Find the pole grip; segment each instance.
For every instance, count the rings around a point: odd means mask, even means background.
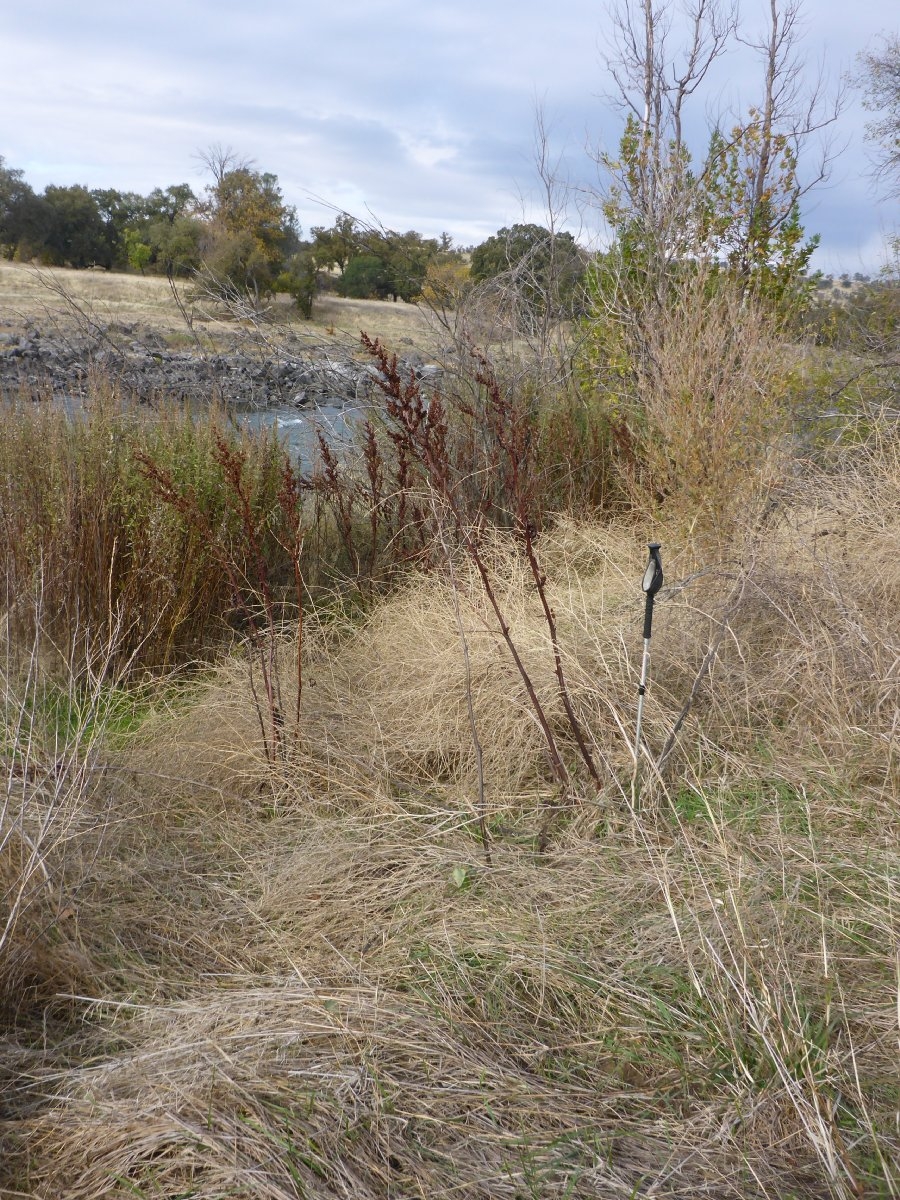
[[[646,595],[643,634],[643,638],[648,641],[651,637],[654,602],[654,595],[648,592]]]

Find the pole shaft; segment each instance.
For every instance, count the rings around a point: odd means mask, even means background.
[[[659,543],[648,543],[650,558],[642,582],[642,587],[646,595],[643,634],[643,651],[635,736],[634,755],[634,773],[632,783],[632,806],[637,811],[640,793],[640,756],[643,710],[648,678],[654,599],[663,582],[663,574]]]
[[[644,636],[642,664],[640,682],[638,690],[639,694],[637,714],[635,746],[635,764],[639,762],[643,708],[647,682],[650,651],[650,636]]]

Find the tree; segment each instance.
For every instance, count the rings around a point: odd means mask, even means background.
[[[533,308],[539,312],[548,304],[557,318],[570,314],[576,289],[584,274],[586,262],[571,233],[564,231],[553,231],[535,224],[515,224],[508,228],[503,228],[473,250],[470,263],[471,279],[477,283],[500,277],[507,277],[516,282]]]
[[[0,257],[11,259],[16,257],[31,258],[43,243],[47,222],[46,206],[25,180],[22,170],[5,167],[4,160],[0,155]]]
[[[429,263],[422,289],[422,299],[429,308],[439,313],[445,313],[458,308],[470,292],[472,285],[470,267],[459,253],[451,250]]]
[[[169,276],[187,276],[201,267],[201,244],[205,230],[203,223],[196,217],[184,213],[171,220],[157,220],[150,225],[146,233],[146,239],[152,250],[154,267]]]
[[[804,275],[816,242],[804,239],[799,206],[804,195],[828,175],[832,147],[818,136],[836,120],[843,99],[840,93],[828,100],[821,78],[805,87],[805,66],[799,51],[800,0],[770,0],[766,33],[750,39],[738,30],[735,10],[719,0],[696,0],[688,11],[687,38],[680,54],[670,46],[671,24],[665,0],[632,0],[616,11],[618,57],[608,63],[626,119],[617,155],[600,155],[611,182],[600,207],[621,248],[625,273],[644,273],[643,286],[663,296],[666,276],[673,263],[701,260],[728,267],[743,287],[770,294],[786,312],[809,299]],[[687,144],[685,109],[707,77],[713,62],[736,40],[756,53],[763,65],[760,97],[744,116],[713,125],[700,155]],[[811,163],[809,152],[815,147],[818,156]]]
[[[129,266],[143,274],[153,258],[153,247],[141,240],[141,236],[136,230],[126,229],[124,236],[125,252]]]
[[[0,255],[9,258],[38,258],[49,263],[79,267],[101,266],[109,268],[158,269],[170,274],[184,274],[200,266],[199,244],[203,226],[197,214],[197,201],[187,183],[154,190],[147,196],[111,189],[49,186],[42,195],[36,195],[19,170],[7,168],[0,157]]]
[[[357,299],[377,298],[384,299],[390,294],[390,281],[387,268],[382,258],[371,254],[362,254],[351,258],[338,283],[338,293],[344,296]]]
[[[860,55],[860,73],[856,81],[864,93],[864,103],[869,111],[879,114],[868,126],[869,136],[880,144],[880,160],[877,167],[877,177],[887,187],[888,195],[900,196],[900,33],[883,37],[880,48]]]
[[[129,231],[132,236],[137,236],[139,243],[149,246],[151,251],[150,266],[169,275],[187,275],[199,268],[201,263],[200,245],[205,228],[198,213],[198,201],[189,185],[183,183],[153,190],[143,201],[141,220],[135,222]]]
[[[275,174],[258,172],[242,161],[235,166],[233,153],[214,146],[207,156],[207,162],[213,172],[214,182],[207,190],[206,211],[208,220],[202,248],[204,265],[214,286],[217,279],[228,289],[236,287],[257,303],[262,294],[271,292],[287,258],[299,248],[299,230],[294,209],[285,203]]]
[[[421,296],[430,264],[438,260],[442,254],[438,240],[425,238],[419,233],[412,230],[405,233],[379,228],[359,229],[355,234],[355,249],[349,258],[337,286],[341,294],[358,298],[387,298],[413,303]]]
[[[125,235],[127,230],[143,219],[146,205],[144,198],[135,193],[122,193],[115,189],[93,189],[91,194],[97,206],[104,229],[104,239],[106,243],[108,265],[112,267],[123,268],[128,264],[128,254]]]
[[[640,504],[679,503],[693,528],[726,533],[747,516],[779,459],[775,450],[782,432],[788,369],[778,352],[787,329],[803,315],[815,286],[807,270],[817,239],[805,237],[799,211],[804,195],[827,175],[832,152],[821,136],[836,118],[842,98],[827,99],[820,79],[806,87],[807,72],[798,47],[800,0],[769,0],[767,29],[761,36],[745,36],[727,0],[690,0],[681,50],[673,44],[672,8],[665,0],[626,0],[616,13],[618,41],[610,69],[625,120],[617,152],[599,155],[609,182],[599,202],[613,239],[607,252],[598,257],[589,278],[590,306],[582,360],[585,381],[607,416],[626,488]],[[689,140],[688,106],[698,103],[714,61],[736,42],[755,52],[763,69],[757,101],[744,112],[706,124],[702,137]]]
[[[144,202],[145,216],[148,222],[164,221],[172,225],[180,218],[194,212],[197,207],[197,199],[189,185],[184,183],[177,185],[172,185],[164,189],[156,188],[149,194]]]
[[[360,231],[354,218],[346,213],[340,213],[331,229],[315,226],[311,231],[313,242],[312,249],[319,266],[327,270],[336,266],[342,275],[350,258],[358,251]]]
[[[370,233],[367,243],[372,253],[380,257],[385,267],[388,293],[394,301],[399,299],[409,303],[415,302],[421,294],[425,281],[429,263],[437,257],[439,250],[437,240],[425,238],[412,229],[403,234],[389,230]]]
[[[285,268],[276,281],[276,289],[287,293],[293,297],[298,309],[307,320],[311,317],[318,283],[318,262],[312,245],[308,244],[299,249],[286,263]]]
[[[83,268],[93,266],[112,267],[113,252],[108,239],[106,226],[95,197],[86,187],[78,185],[67,187],[48,185],[44,192],[43,197],[47,210],[47,226],[41,254],[54,264]]]

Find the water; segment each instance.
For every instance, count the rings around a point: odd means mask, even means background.
[[[377,404],[364,400],[336,400],[315,402],[302,409],[292,406],[279,407],[275,406],[260,409],[231,404],[230,409],[240,425],[251,430],[275,427],[289,452],[300,465],[301,470],[306,471],[312,466],[318,455],[317,429],[321,430],[328,444],[339,453],[353,449],[355,431],[362,421],[380,411]],[[427,364],[417,370],[417,378],[421,379],[427,405],[429,390],[439,382],[442,370],[435,364]]]
[[[291,457],[302,471],[310,470],[318,455],[318,440],[317,433],[320,429],[328,444],[340,454],[353,446],[355,430],[362,421],[373,412],[373,406],[341,402],[320,401],[301,410],[294,407],[269,407],[263,410],[232,405],[231,410],[239,426],[251,430],[267,429],[274,427]]]
[[[319,446],[317,432],[321,431],[327,443],[340,456],[351,451],[355,444],[355,430],[366,417],[374,415],[375,405],[334,399],[311,403],[303,409],[292,406],[270,406],[264,409],[236,404],[227,407],[238,426],[251,431],[275,428],[282,443],[301,472],[309,471],[318,458]],[[85,404],[83,398],[66,395],[55,399],[70,417],[78,419],[85,415]],[[198,414],[207,410],[206,402],[197,402],[195,410]]]

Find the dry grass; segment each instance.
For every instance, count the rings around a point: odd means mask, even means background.
[[[56,993],[86,987],[97,981],[75,931],[76,912],[62,882],[76,859],[95,855],[109,814],[97,804],[92,779],[97,769],[96,752],[108,706],[108,694],[100,679],[115,678],[111,666],[115,651],[109,644],[95,647],[79,672],[80,684],[71,670],[66,684],[47,675],[43,665],[52,652],[40,630],[26,649],[11,635],[8,609],[0,629],[0,693],[2,789],[0,796],[0,1021],[15,1021],[17,1012],[38,1008],[52,1014]]]
[[[432,332],[426,314],[418,306],[399,302],[372,300],[358,300],[327,294],[317,299],[312,318],[312,326],[344,342],[354,350],[358,349],[360,332],[364,331],[394,347],[401,356],[410,349],[429,349],[432,339]]]
[[[68,1021],[30,1044],[28,1022],[10,1036],[3,1069],[11,1083],[3,1133],[7,1193],[59,1200],[107,1197],[610,1197],[893,1197],[900,1194],[897,1084],[900,604],[900,451],[896,439],[848,456],[839,473],[807,482],[766,536],[715,562],[661,530],[668,584],[657,609],[646,744],[658,757],[713,641],[719,645],[661,780],[648,765],[639,813],[630,809],[631,737],[640,646],[642,530],[561,525],[541,543],[574,697],[607,775],[601,796],[588,789],[558,824],[546,855],[534,850],[545,804],[554,799],[541,740],[475,579],[458,563],[456,597],[446,578],[415,579],[359,625],[309,632],[302,739],[291,762],[276,769],[264,763],[242,660],[231,658],[105,757],[90,802],[107,813],[92,857],[75,853],[59,866],[66,894],[77,898],[78,946],[92,970]],[[549,711],[559,716],[545,628],[520,562],[499,542],[491,560],[511,626]],[[485,862],[476,819],[476,778],[457,614],[469,648],[474,712],[485,751],[491,866]]]
[[[70,298],[102,323],[147,327],[188,345],[192,342],[165,277],[53,268],[36,269],[26,265],[0,262],[0,331],[21,332],[30,323],[45,331],[60,326],[66,328],[72,317],[71,307],[63,302],[62,295],[47,286],[48,281],[63,289]],[[343,348],[357,349],[361,329],[396,346],[401,354],[405,346],[427,346],[429,339],[427,322],[417,306],[373,300],[353,300],[325,294],[317,302],[311,322],[301,321],[284,296],[280,296],[274,312],[280,320],[290,323],[303,338],[312,338],[319,344],[337,343]],[[179,290],[195,320],[195,326],[205,342],[226,347],[234,330],[233,324],[190,300],[190,285],[179,283]]]
[[[791,443],[785,435],[791,427],[789,356],[784,352],[784,337],[770,310],[706,266],[669,281],[659,296],[650,285],[637,296],[617,292],[605,302],[602,295],[588,321],[587,368],[617,422],[616,439],[621,480],[636,510],[651,514],[663,505],[671,518],[679,511],[685,528],[727,541],[756,518],[792,466]]]
[[[3,261],[0,265],[0,303],[6,328],[18,330],[27,323],[45,324],[48,316],[58,320],[66,315],[59,299],[46,286],[46,279],[56,280],[80,304],[88,306],[104,321],[139,322],[153,328],[168,330],[178,329],[182,323],[165,277],[127,275],[96,270],[84,271],[62,268],[37,268]]]

